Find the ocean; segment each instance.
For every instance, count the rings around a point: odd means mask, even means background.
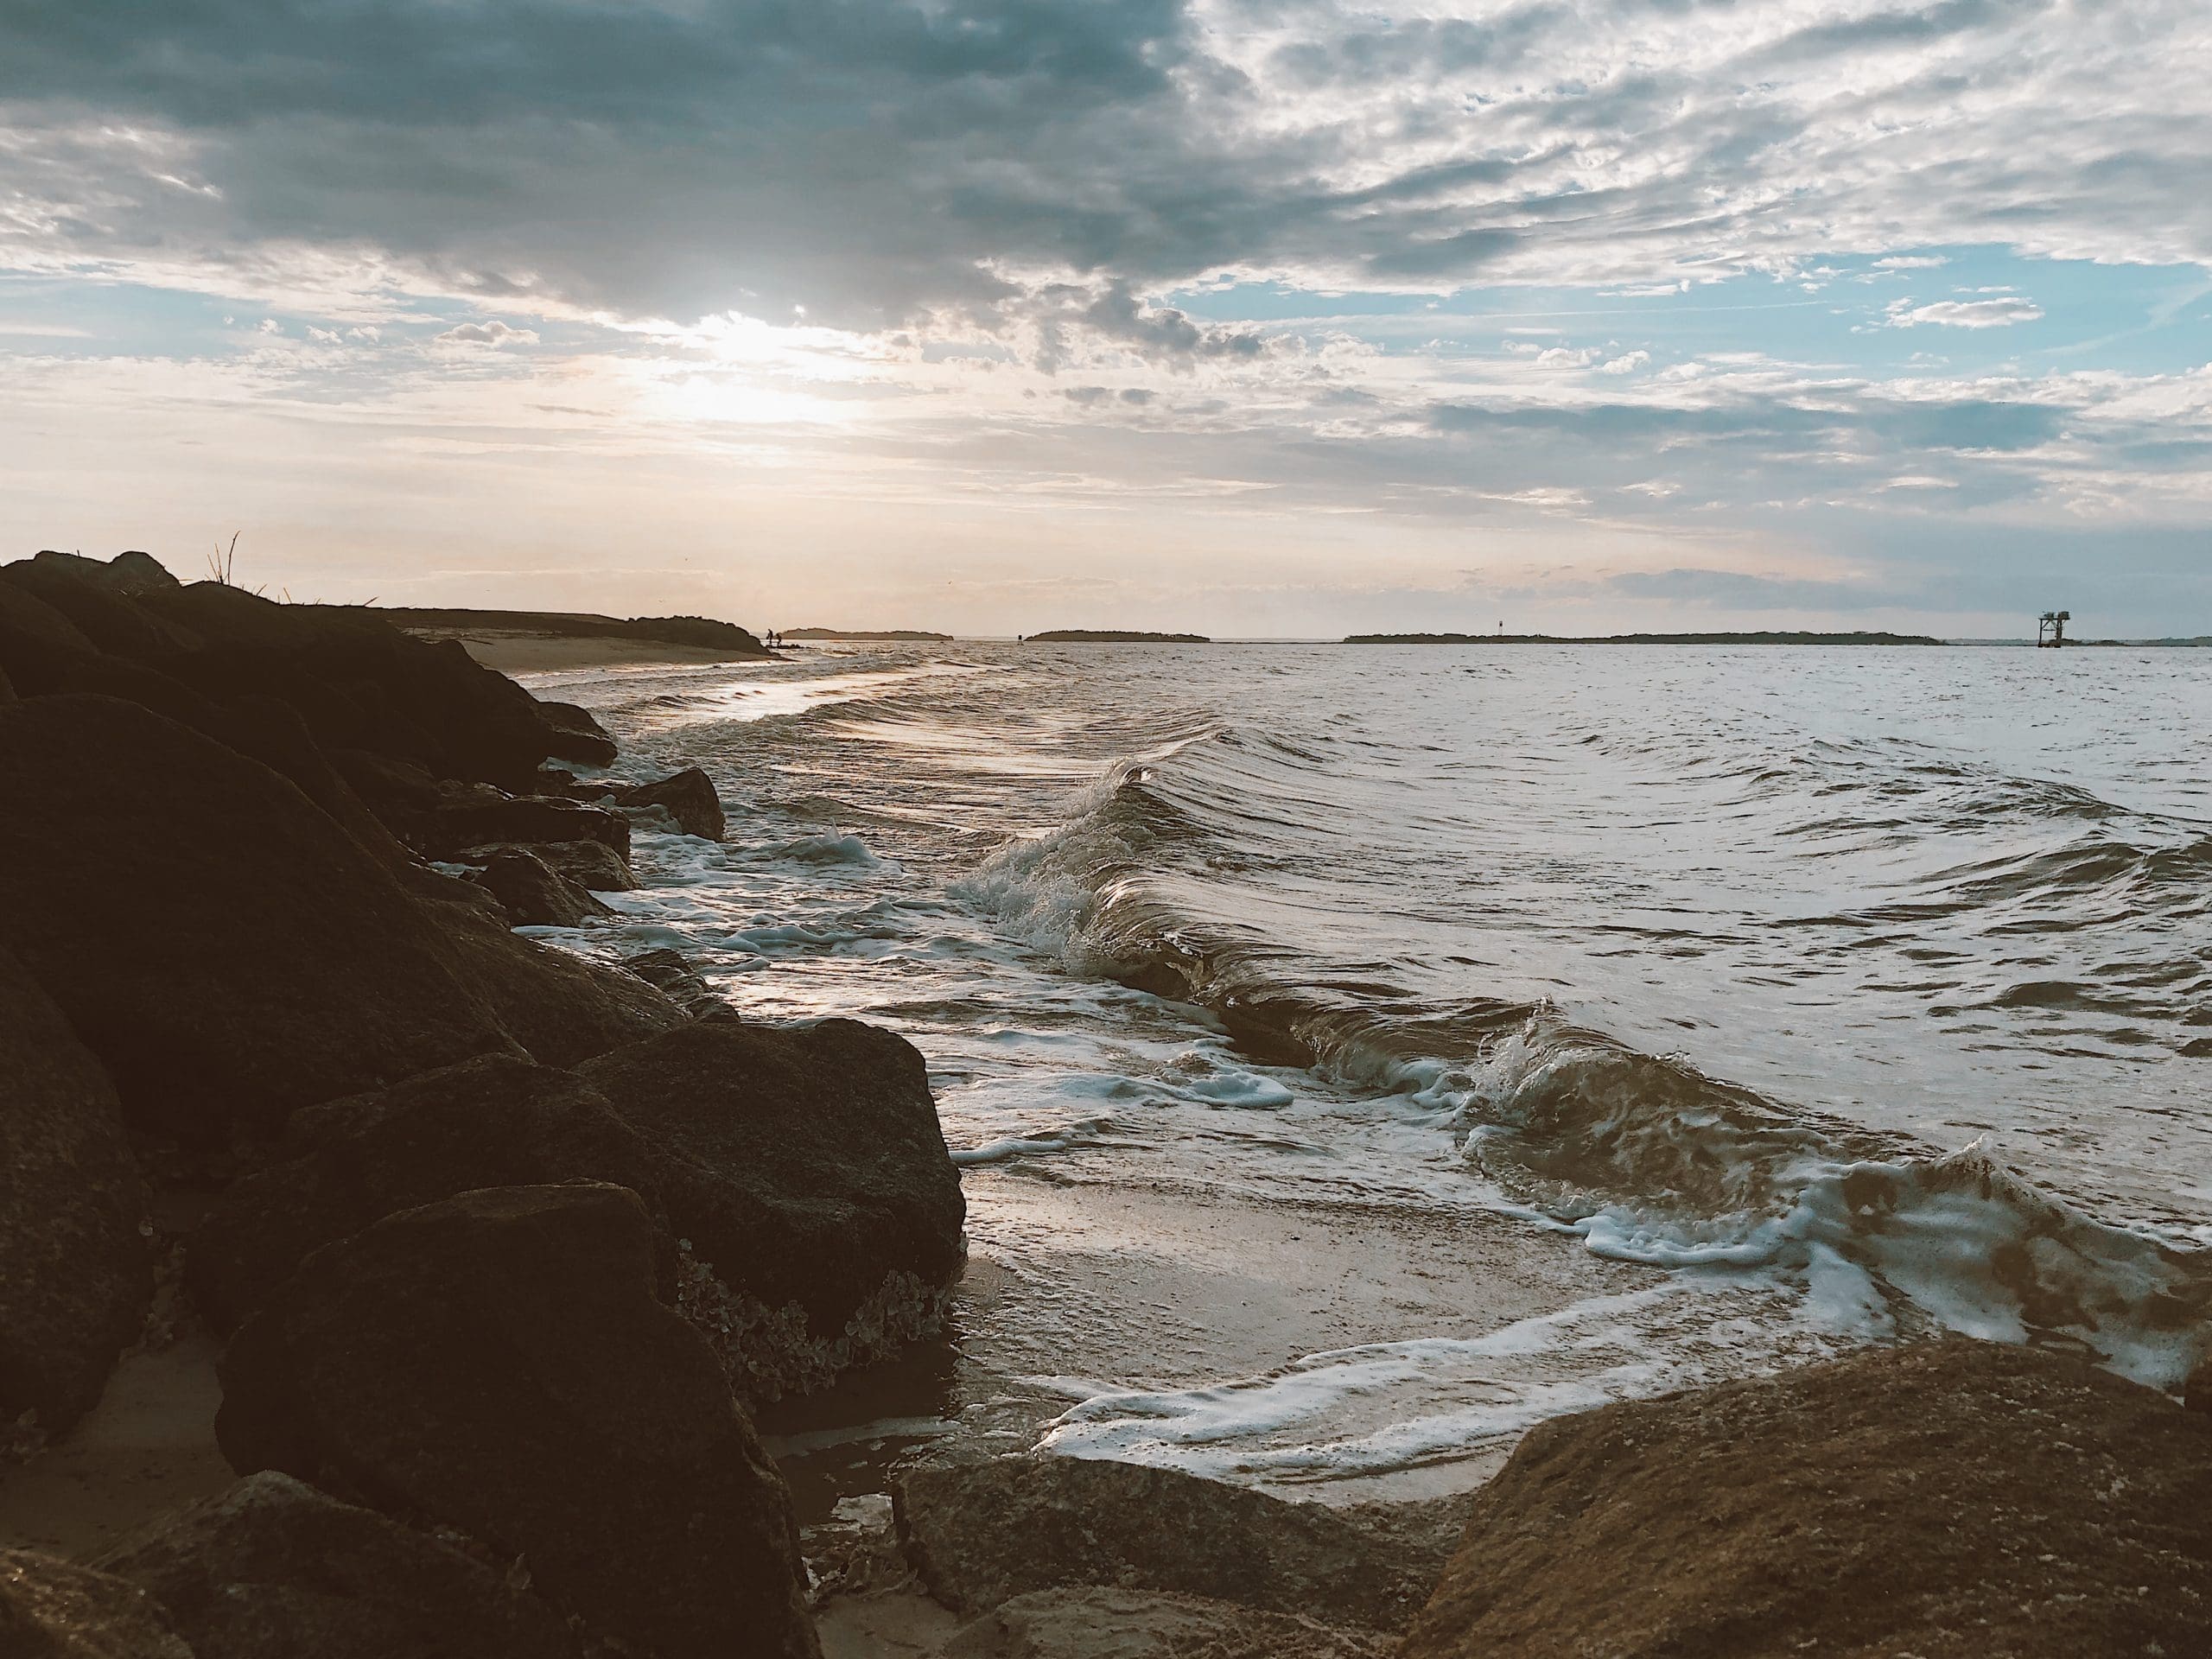
[[[590,706],[623,745],[623,776],[702,766],[731,810],[727,844],[645,831],[614,920],[548,938],[601,957],[674,946],[748,1018],[866,1017],[902,1031],[928,1056],[948,1141],[967,1172],[972,1253],[998,1288],[969,1313],[934,1400],[873,1424],[871,1446],[953,1431],[998,1403],[1001,1435],[1327,1497],[1452,1483],[1542,1416],[1945,1329],[2081,1351],[2138,1380],[2177,1387],[2212,1308],[2212,658],[2189,651],[1643,646],[1030,645],[966,643],[813,648],[770,664],[596,670],[530,677],[532,690]],[[1308,1351],[1211,1339],[1232,1313],[1187,1273],[1116,1301],[1058,1266],[1074,1231],[1120,1217],[1090,1264],[1179,1252],[1194,1273],[1251,1232],[1154,1248],[1141,1214],[1314,1217],[1307,1275],[1334,1338]],[[1435,1295],[1360,1291],[1363,1253],[1415,1234]]]

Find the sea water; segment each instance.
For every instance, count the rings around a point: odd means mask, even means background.
[[[702,766],[731,809],[726,844],[645,830],[615,919],[553,938],[600,956],[673,945],[750,1018],[858,1015],[896,1027],[928,1056],[948,1140],[964,1166],[1442,1217],[1479,1212],[1656,1272],[1499,1329],[1386,1340],[1168,1389],[1090,1381],[1041,1437],[1057,1448],[1274,1483],[1340,1480],[1461,1457],[1553,1413],[1944,1328],[2075,1350],[2141,1381],[2172,1388],[2201,1350],[2212,1281],[2212,653],[2120,649],[961,645],[818,648],[761,665],[599,670],[533,677],[533,689],[593,707],[623,745],[622,776]]]

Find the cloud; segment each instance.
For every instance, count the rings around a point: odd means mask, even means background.
[[[2006,327],[2039,320],[2046,314],[2036,302],[2016,296],[1983,300],[1934,302],[1916,305],[1909,301],[1892,302],[1886,313],[1889,327],[1909,327],[1924,324],[1973,329]]]
[[[495,348],[510,343],[528,345],[538,343],[539,336],[534,330],[512,326],[497,319],[484,321],[459,324],[434,336],[435,343],[457,345],[481,345]]]
[[[1606,361],[1598,365],[1601,373],[1616,376],[1630,374],[1649,365],[1651,359],[1649,352],[1639,349]]]
[[[1839,9],[1620,0],[1501,0],[1479,17],[1438,18],[1409,0],[523,0],[500,7],[422,0],[269,0],[246,28],[232,5],[79,0],[0,12],[0,146],[10,178],[0,263],[44,270],[90,260],[226,293],[288,283],[468,296],[507,308],[692,320],[734,308],[852,327],[992,319],[1061,283],[1116,297],[1095,324],[1184,362],[1255,349],[1254,331],[1154,311],[1148,297],[1230,271],[1313,289],[1452,288],[1475,281],[1593,284],[1648,295],[1841,251],[1994,241],[2043,254],[2126,260],[2212,260],[2212,194],[2199,188],[2212,126],[2198,0],[2134,0],[2120,29],[2106,9],[1961,0],[1910,10],[1849,0]]]

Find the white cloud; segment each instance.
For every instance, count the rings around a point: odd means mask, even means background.
[[[2032,301],[2019,296],[1971,301],[1942,301],[1916,305],[1909,301],[1894,301],[1887,309],[1889,327],[1909,327],[1923,324],[1975,329],[2005,327],[2040,320],[2046,313]]]
[[[1650,354],[1646,351],[1639,349],[1606,361],[1599,365],[1599,372],[1607,375],[1622,376],[1632,373],[1650,364]]]
[[[1873,261],[1873,269],[1896,271],[1942,268],[1949,263],[1948,256],[1936,255],[1933,256],[1889,256]]]
[[[487,321],[464,323],[448,329],[434,337],[436,343],[454,345],[482,345],[495,348],[509,343],[537,344],[540,337],[534,330],[514,327],[497,319]]]

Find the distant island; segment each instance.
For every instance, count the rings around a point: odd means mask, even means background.
[[[1051,631],[1031,634],[1026,637],[1028,643],[1159,643],[1198,644],[1212,643],[1207,637],[1191,633],[1103,630],[1071,629]]]
[[[786,640],[948,642],[955,637],[948,633],[912,629],[854,630],[818,627],[778,630],[777,638]]]
[[[433,640],[457,639],[478,662],[505,673],[521,673],[651,661],[698,662],[764,659],[772,655],[753,632],[730,622],[692,615],[622,619],[592,613],[374,606],[374,613],[415,638]]]
[[[1554,636],[1545,634],[1399,633],[1350,635],[1342,642],[1348,645],[1482,645],[1502,644],[1781,645],[1941,645],[1947,642],[1932,636],[1875,632],[1828,632],[1769,631],[1618,634],[1604,636]]]

